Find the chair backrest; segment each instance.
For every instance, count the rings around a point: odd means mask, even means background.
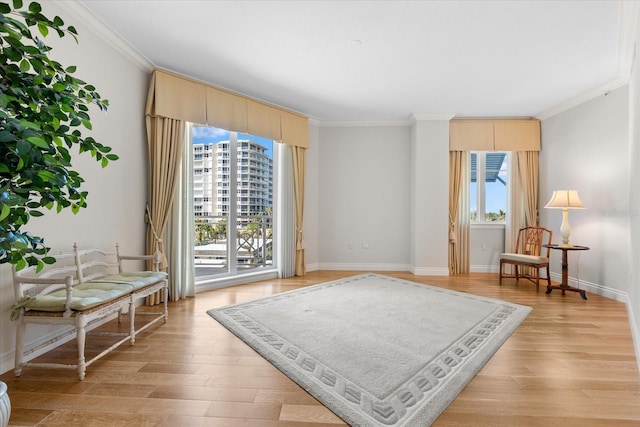
[[[545,244],[550,245],[552,242],[552,232],[550,229],[543,227],[526,227],[519,230],[515,250],[516,253],[530,255],[540,256],[543,252],[544,249],[546,249],[546,257],[549,258],[550,252],[550,248],[543,248]]]

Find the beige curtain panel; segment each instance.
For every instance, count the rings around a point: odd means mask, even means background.
[[[450,121],[450,151],[540,151],[540,120],[479,120],[458,119]]]
[[[148,223],[146,245],[147,253],[159,252],[162,256],[161,269],[166,270],[167,266],[166,251],[163,240],[171,211],[177,184],[179,167],[182,155],[184,140],[185,125],[184,121],[160,117],[153,117],[147,116],[146,121],[149,152],[149,189]],[[147,304],[152,305],[159,303],[162,297],[161,292],[148,297]]]
[[[291,145],[305,148],[309,148],[308,118],[298,114],[199,82],[161,70],[155,70],[152,78],[154,102],[147,114],[182,120],[198,124],[203,124],[268,138]]]
[[[304,209],[305,157],[306,149],[299,147],[293,147],[293,153],[294,187],[296,211],[296,231],[295,276],[303,276],[306,274],[305,253],[305,245],[303,231]]]
[[[470,249],[469,244],[470,222],[469,203],[468,205],[469,193],[469,153],[465,151],[450,151],[450,157],[449,180],[450,185],[449,200],[449,253],[448,257],[449,271],[451,275],[468,273],[470,269]]]
[[[519,151],[517,154],[518,167],[520,178],[521,190],[524,195],[525,216],[526,226],[539,226],[539,220],[538,194],[539,180],[539,151]]]

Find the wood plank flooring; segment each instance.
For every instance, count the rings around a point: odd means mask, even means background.
[[[89,367],[84,381],[78,381],[75,371],[25,368],[22,377],[16,379],[10,371],[0,377],[7,384],[13,408],[10,426],[125,426],[332,427],[346,424],[206,314],[206,310],[348,276],[359,272],[315,271],[302,278],[271,280],[202,293],[195,298],[170,304],[169,322],[139,334],[135,346],[124,345]],[[430,277],[384,272],[396,277],[530,306],[534,309],[526,320],[435,422],[434,426],[608,426],[640,426],[640,379],[625,305],[590,293],[586,302],[575,293],[545,295],[529,282],[506,281],[501,287],[496,274],[474,274],[451,277]],[[76,358],[74,345],[69,343],[39,358],[50,361]],[[89,336],[87,345],[96,352],[109,338]],[[118,330],[115,320],[101,329]]]

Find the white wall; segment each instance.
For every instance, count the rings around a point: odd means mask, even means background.
[[[409,240],[411,247],[411,271],[417,275],[448,275],[448,239],[449,171],[449,116],[445,119],[435,117],[430,119],[421,118],[416,120],[412,127],[411,144],[411,177],[410,210],[411,226]]]
[[[409,263],[409,215],[410,169],[409,156],[410,128],[406,126],[349,126],[345,127],[320,127],[319,162],[321,166],[318,177],[319,184],[318,223],[319,235],[318,246],[319,266],[324,269],[368,269],[405,270]]]
[[[499,272],[499,262],[500,254],[504,252],[505,233],[505,229],[504,225],[493,225],[478,224],[471,226],[470,233],[470,272],[493,273]]]
[[[630,126],[629,139],[629,158],[628,162],[630,167],[629,182],[629,221],[630,227],[629,231],[630,243],[630,276],[628,308],[636,349],[637,360],[640,368],[640,278],[638,260],[640,260],[640,166],[640,118],[640,56],[636,54],[629,86],[629,122]],[[640,34],[636,34],[636,53],[639,39]]]
[[[143,113],[148,85],[149,70],[127,58],[99,38],[80,21],[75,20],[54,4],[43,1],[44,13],[50,16],[59,15],[69,24],[74,25],[79,33],[79,45],[69,37],[59,40],[53,31],[44,41],[54,48],[50,56],[64,65],[78,65],[76,76],[96,86],[100,94],[110,101],[111,107],[106,115],[96,109],[91,112],[93,131],[85,134],[110,147],[121,158],[104,169],[87,154],[78,155],[76,149],[72,150],[74,168],[79,171],[86,181],[83,188],[89,192],[88,207],[77,214],[48,212],[43,217],[32,220],[26,228],[30,233],[44,237],[45,241],[52,249],[52,253],[71,250],[75,241],[81,247],[95,246],[112,247],[119,242],[123,252],[140,253],[144,252],[144,237],[145,229],[143,219],[146,196],[147,171],[145,167],[147,153]],[[13,368],[15,326],[9,319],[9,307],[14,299],[10,268],[4,263],[0,268],[0,373]],[[27,335],[27,342],[47,331],[41,330]]]
[[[640,278],[637,273],[640,248],[640,137],[640,60],[636,57],[629,86],[622,87],[543,121],[542,126],[542,147],[540,163],[540,203],[545,204],[555,189],[577,189],[587,209],[570,212],[571,242],[592,248],[579,256],[573,253],[569,260],[569,275],[573,285],[577,283],[576,276],[579,271],[580,286],[589,291],[626,303],[639,366],[640,362]],[[541,209],[541,223],[559,233],[561,212],[549,209]],[[560,280],[559,253],[552,267],[552,276]]]
[[[540,202],[542,206],[550,199],[553,190],[566,189],[577,190],[587,209],[570,211],[571,243],[590,247],[590,251],[569,253],[569,276],[576,278],[578,274],[584,288],[619,300],[630,290],[629,218],[628,86],[616,90],[542,121],[542,150],[540,154]],[[540,222],[554,231],[554,241],[558,241],[562,216],[561,211],[541,208],[540,213]],[[560,253],[552,254],[551,273],[560,274]]]
[[[318,203],[318,259],[315,269],[392,271],[390,270],[411,271],[417,274],[448,274],[447,262],[448,240],[448,152],[449,130],[448,120],[436,119],[396,125],[370,125],[320,126],[319,133]]]
[[[320,129],[317,123],[311,122],[309,128],[309,147],[306,151],[305,178],[305,205],[303,229],[305,244],[305,258],[307,271],[319,270],[319,249],[318,245],[320,232],[319,231],[319,201],[320,181],[319,177],[320,169]]]

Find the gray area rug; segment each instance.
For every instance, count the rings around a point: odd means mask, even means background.
[[[531,311],[529,307],[462,293],[381,275],[369,273],[299,289],[244,303],[208,310],[209,314],[349,424],[353,426],[428,426],[437,418],[515,330]]]

